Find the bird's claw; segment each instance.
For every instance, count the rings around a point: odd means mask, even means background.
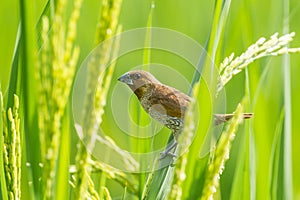
[[[175,158],[178,156],[176,154],[169,152],[164,151],[160,153],[160,157],[159,160],[161,160],[168,156],[173,157],[171,158]]]
[[[174,157],[178,157],[177,156],[176,154],[171,152],[177,145],[177,144],[176,140],[172,145],[166,148],[166,150],[160,153],[160,160],[165,158],[166,156],[170,156],[174,158]]]

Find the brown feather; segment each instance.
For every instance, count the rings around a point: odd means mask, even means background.
[[[160,84],[155,84],[155,88],[152,94],[148,99],[151,105],[158,104],[162,105],[167,115],[172,117],[183,118],[186,110],[190,101],[190,97],[189,97],[183,93],[176,89],[171,87]],[[162,111],[156,110],[160,113]]]

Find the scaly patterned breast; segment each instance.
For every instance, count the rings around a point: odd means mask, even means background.
[[[141,101],[142,105],[147,112],[148,112],[150,116],[164,125],[173,131],[177,131],[183,128],[183,119],[167,115],[167,112],[163,106],[164,105],[158,104],[150,105],[146,99],[143,101]]]
[[[182,103],[178,100],[176,94],[167,90],[170,88],[165,88],[161,91],[156,88],[149,85],[144,85],[136,90],[135,89],[135,93],[139,99],[142,106],[147,113],[153,118],[164,125],[168,128],[175,132],[182,129],[183,125],[183,115],[186,105],[187,104]],[[164,90],[167,93],[163,93]]]

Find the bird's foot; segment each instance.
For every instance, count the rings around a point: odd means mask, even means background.
[[[176,154],[171,152],[173,149],[177,147],[178,143],[175,141],[172,145],[166,148],[165,151],[161,152],[160,154],[160,158],[159,158],[160,160],[165,158],[166,156],[177,157],[177,156]]]
[[[175,157],[173,158],[177,157],[177,155],[173,153],[169,152],[166,152],[164,151],[160,153],[160,157],[159,160],[161,160],[168,156],[173,157]]]

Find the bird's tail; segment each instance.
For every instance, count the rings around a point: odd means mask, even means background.
[[[214,114],[214,119],[215,125],[218,125],[228,121],[232,118],[233,118],[234,114]],[[254,115],[254,113],[243,113],[242,115],[243,119],[248,119],[253,117]]]

